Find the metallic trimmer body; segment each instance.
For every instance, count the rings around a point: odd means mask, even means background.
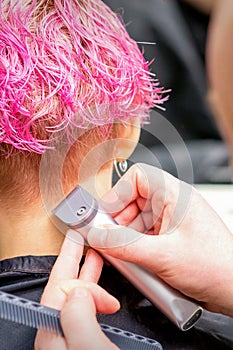
[[[116,268],[123,275],[149,300],[157,307],[175,324],[183,331],[190,329],[197,322],[201,315],[203,310],[197,303],[179,292],[168,285],[150,271],[137,265],[117,259],[105,254],[101,250],[100,254]],[[99,206],[96,200],[85,190],[82,187],[78,186],[53,210],[53,214],[69,227],[79,232],[85,239],[91,227],[98,227],[102,225],[116,224],[114,220],[103,210]]]

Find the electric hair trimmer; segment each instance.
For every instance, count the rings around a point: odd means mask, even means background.
[[[137,265],[117,259],[105,254],[101,250],[100,254],[116,268],[123,275],[149,300],[158,308],[174,323],[183,331],[190,329],[195,324],[202,314],[203,309],[193,301],[168,285],[150,271]],[[110,224],[116,224],[116,222],[103,210],[99,206],[97,201],[85,190],[82,187],[78,186],[53,210],[53,214],[69,227],[79,232],[85,239],[90,228]]]

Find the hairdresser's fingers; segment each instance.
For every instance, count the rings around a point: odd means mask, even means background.
[[[146,199],[150,198],[153,193],[158,190],[165,189],[165,179],[168,175],[168,174],[157,168],[143,164],[134,164],[127,172],[117,183],[103,198],[101,202],[103,207],[114,215],[118,213],[132,202],[141,197]]]
[[[45,288],[45,290],[41,299],[41,304],[60,310],[63,306],[65,302],[67,296],[74,288],[79,287],[83,287],[88,289],[92,295],[94,299],[98,312],[103,313],[114,313],[119,309],[120,305],[117,299],[110,294],[105,290],[95,283],[71,279],[73,280],[64,280],[56,281],[50,285],[50,289]]]
[[[89,232],[87,238],[89,245],[105,253],[122,260],[133,262],[153,270],[155,272],[162,267],[170,248],[173,243],[173,235],[164,235],[154,236],[142,234],[128,227],[116,226],[105,228],[92,228]]]
[[[137,212],[144,211],[148,211],[151,207],[153,197],[156,201],[156,206],[153,207],[153,218],[156,223],[162,215],[165,207],[169,206],[171,212],[176,205],[182,189],[182,182],[164,171],[160,169],[144,164],[138,164],[131,167],[127,173],[122,177],[109,193],[105,195],[101,202],[101,204],[106,211],[111,214],[120,225],[128,225],[135,219]],[[137,206],[132,207],[132,203],[136,203]],[[126,211],[127,209],[127,215],[124,215]],[[128,209],[130,205],[130,210]]]
[[[95,283],[91,282],[88,282],[80,280],[72,280],[71,279],[70,284],[64,283],[62,287],[63,292],[67,295],[71,292],[71,290],[77,287],[83,287],[89,290],[95,302],[97,312],[102,313],[106,313],[110,314],[116,312],[120,307],[119,301],[104,289]]]
[[[66,279],[77,278],[79,271],[79,266],[83,253],[84,245],[84,241],[82,236],[73,230],[68,230],[58,257],[51,272],[49,282],[51,282],[57,279]]]
[[[128,205],[121,211],[114,216],[114,220],[119,224],[123,226],[128,226],[131,222],[137,218],[141,211],[140,210],[136,202],[136,200]]]
[[[34,350],[47,350],[49,349],[54,350],[52,349],[59,350],[67,350],[66,341],[63,337],[57,336],[51,333],[45,331],[39,330],[38,329],[34,345]]]
[[[81,287],[76,288],[69,294],[68,299],[61,312],[61,322],[63,330],[66,340],[68,349],[71,350],[79,349],[86,350],[94,349],[109,350],[114,350],[118,349],[104,334],[101,329],[96,319],[96,313],[95,302],[90,292],[87,288]]]
[[[78,278],[84,281],[88,281],[97,283],[100,277],[103,265],[103,260],[101,256],[95,251],[93,249],[89,249],[86,255],[85,260],[85,261],[82,267]]]
[[[117,223],[123,226],[129,226],[136,229],[141,232],[146,233],[154,226],[154,234],[171,232],[174,228],[178,226],[187,210],[192,194],[192,186],[179,180],[162,170],[154,167],[143,164],[137,164],[129,169],[129,171],[124,175],[110,192],[103,198],[103,205],[106,211],[113,216]]]
[[[68,296],[61,312],[61,323],[65,338],[56,336],[54,334],[43,331],[37,331],[34,350],[45,350],[49,349],[64,350],[80,349],[85,350],[93,349],[110,350],[116,349],[104,335],[101,330],[96,320],[96,308],[95,303],[99,303],[100,301],[93,297],[92,292],[87,287],[80,283],[79,285],[66,292]]]

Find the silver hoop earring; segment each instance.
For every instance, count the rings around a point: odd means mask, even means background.
[[[117,162],[115,159],[114,162],[114,167],[117,174],[119,178],[121,178],[123,173],[125,173],[127,171],[128,167],[128,165],[127,160],[123,160],[122,162]]]

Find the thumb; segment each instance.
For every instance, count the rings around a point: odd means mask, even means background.
[[[131,228],[118,225],[111,226],[100,228],[91,228],[87,235],[87,239],[90,246],[97,250],[101,251],[106,254],[120,259],[126,261],[132,262],[148,268],[156,272],[157,269],[161,268],[161,264],[166,258],[169,242],[168,235],[163,235],[159,236],[155,235],[146,235],[134,230]]]
[[[105,336],[100,327],[97,321],[96,316],[96,310],[93,298],[91,294],[87,288],[79,287],[72,290],[68,297],[67,301],[64,306],[61,312],[61,321],[62,327],[66,341],[68,350],[75,349],[89,350],[94,348],[98,350],[117,350],[118,348]]]

